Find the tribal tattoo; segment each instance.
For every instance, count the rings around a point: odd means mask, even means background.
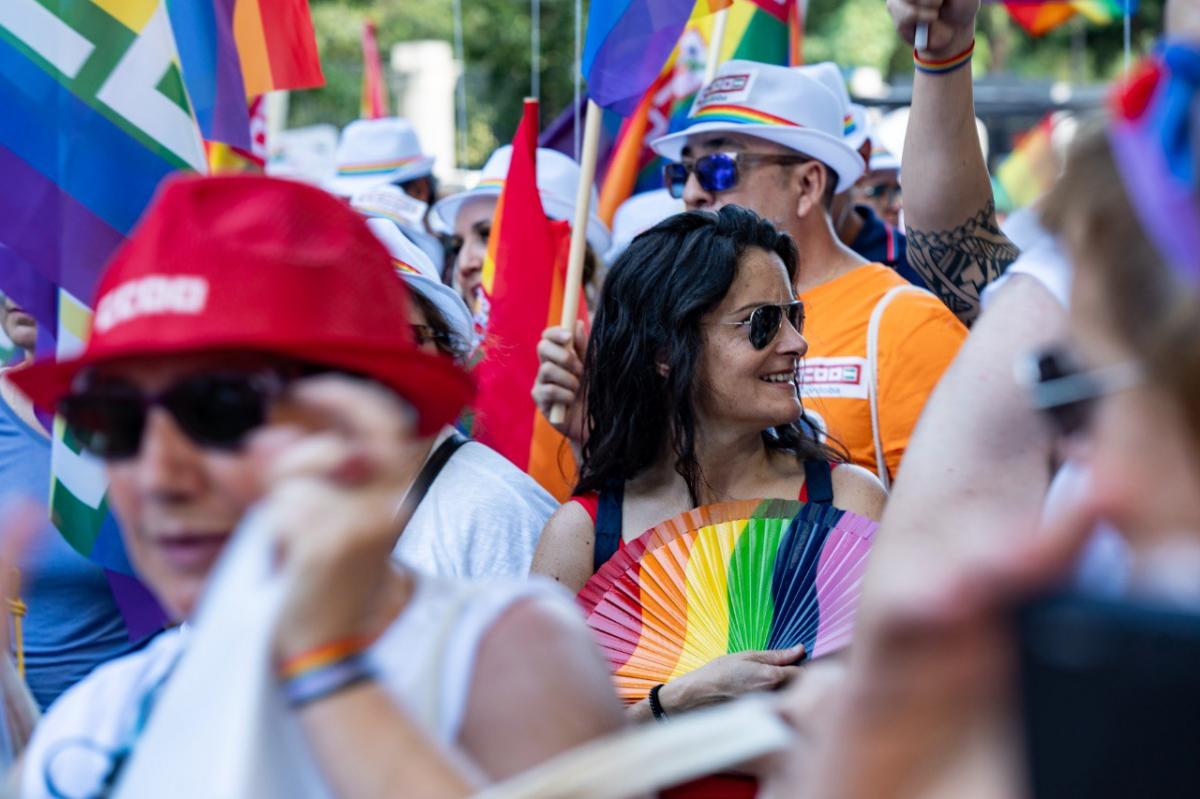
[[[980,296],[985,287],[1000,276],[1018,258],[1019,250],[1000,229],[996,220],[994,203],[990,200],[975,215],[956,228],[945,231],[928,232],[910,228],[906,230],[908,260],[932,290],[965,324],[970,325],[980,313]]]

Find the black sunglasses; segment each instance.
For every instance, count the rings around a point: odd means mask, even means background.
[[[140,448],[148,414],[152,407],[162,407],[168,411],[185,434],[200,447],[229,451],[238,448],[249,433],[266,422],[270,404],[284,392],[286,382],[280,374],[269,372],[249,373],[207,373],[184,378],[157,394],[144,393],[127,381],[115,379],[85,379],[82,386],[59,402],[58,409],[78,442],[91,453],[106,460],[120,460],[136,456]]]
[[[797,300],[789,303],[762,305],[754,308],[748,319],[740,322],[725,322],[720,324],[731,326],[747,326],[750,344],[757,350],[765,349],[777,337],[785,317],[797,332],[802,334],[805,320],[804,302]]]
[[[708,192],[722,192],[734,188],[740,180],[739,164],[766,163],[784,165],[805,163],[814,160],[806,156],[733,152],[719,152],[703,156],[690,163],[668,163],[663,166],[664,183],[671,196],[676,199],[682,198],[690,175],[694,172],[701,187]]]
[[[1143,371],[1137,363],[1122,363],[1090,370],[1083,369],[1069,352],[1060,348],[1053,348],[1034,354],[1018,366],[1018,380],[1029,387],[1033,407],[1042,413],[1060,436],[1069,437],[1085,431],[1090,425],[1098,400],[1141,384],[1144,379]]]

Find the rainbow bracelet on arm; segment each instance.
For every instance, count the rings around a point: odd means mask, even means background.
[[[364,653],[371,642],[370,638],[356,636],[322,646],[285,661],[280,667],[279,674],[289,707],[298,709],[374,677]]]
[[[967,64],[971,61],[975,47],[975,41],[973,38],[971,44],[962,52],[946,59],[932,60],[923,59],[915,48],[913,52],[914,66],[917,71],[932,75],[942,75],[955,71]]]

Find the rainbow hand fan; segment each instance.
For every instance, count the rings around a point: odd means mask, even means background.
[[[781,649],[803,643],[808,657],[817,657],[843,648],[851,639],[860,585],[877,522],[824,504],[782,500],[754,500],[705,505],[654,527],[623,548],[590,579],[577,597],[613,671],[618,692],[628,704],[642,700],[652,687],[693,670],[722,655],[748,650]]]

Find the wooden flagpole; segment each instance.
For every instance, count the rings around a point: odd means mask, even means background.
[[[568,267],[561,320],[561,325],[573,334],[578,312],[578,300],[581,289],[586,247],[592,188],[597,164],[602,110],[594,101],[588,99],[574,221],[571,233]],[[553,425],[562,424],[566,418],[566,406],[556,405],[551,408],[549,419]]]
[[[716,13],[713,24],[705,70],[704,84],[708,84],[714,78],[720,63],[728,17],[728,8],[724,8]]]

